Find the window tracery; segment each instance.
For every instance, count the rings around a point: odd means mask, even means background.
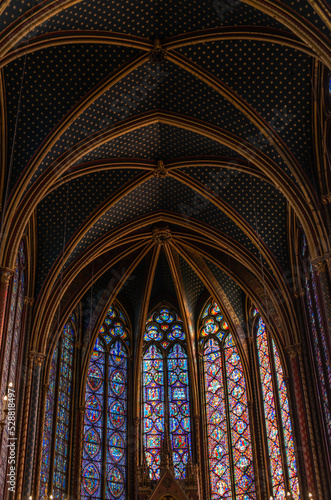
[[[267,332],[263,319],[258,315],[258,319],[256,337],[256,348],[259,370],[260,383],[263,405],[263,409],[266,431],[273,497],[278,498],[285,498],[290,494],[293,499],[300,499],[300,494],[296,461],[294,449],[294,439],[291,421],[287,389],[284,376],[281,362],[275,342]],[[285,450],[285,454],[282,454],[282,450]]]
[[[88,369],[86,385],[82,467],[82,480],[81,499],[90,500],[122,500],[126,497],[127,459],[127,400],[128,356],[129,334],[123,313],[117,307],[111,306],[108,311],[101,327],[92,352]]]
[[[69,452],[71,436],[71,423],[73,403],[74,346],[75,334],[72,318],[66,323],[60,339],[54,351],[51,362],[49,377],[49,386],[46,397],[45,420],[43,435],[43,446],[41,466],[40,499],[44,498],[48,494],[52,494],[55,499],[62,499],[68,492],[69,460]]]
[[[162,444],[167,432],[169,432],[173,456],[173,461],[175,477],[179,479],[185,478],[186,468],[192,453],[189,384],[188,359],[185,338],[182,321],[178,314],[166,307],[161,307],[147,318],[144,336],[145,345],[142,366],[142,396],[143,406],[142,413],[143,427],[142,431],[144,451],[152,480],[159,479],[160,475],[161,455]]]
[[[208,304],[202,315],[199,336],[199,347],[203,355],[203,359],[208,446],[208,454],[211,496],[212,500],[236,498],[240,500],[256,499],[251,437],[246,387],[244,373],[240,358],[228,325],[218,305],[214,302]]]

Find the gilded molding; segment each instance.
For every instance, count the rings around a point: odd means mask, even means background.
[[[46,356],[44,354],[40,353],[35,353],[35,365],[39,367],[41,367],[44,361]]]
[[[0,268],[0,283],[3,283],[7,285],[9,284],[10,280],[13,275],[15,271],[9,268],[3,267],[5,268]]]
[[[34,298],[32,297],[25,296],[24,299],[24,304],[32,306],[34,303]]]
[[[318,275],[326,271],[326,264],[331,258],[331,252],[326,253],[316,258],[311,260],[311,263]]]
[[[325,205],[331,204],[331,193],[329,193],[327,194],[322,196],[321,199],[322,204]]]

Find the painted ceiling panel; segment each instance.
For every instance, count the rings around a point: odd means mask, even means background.
[[[37,291],[38,291],[47,273],[57,257],[61,252],[63,248],[63,243],[68,241],[73,234],[92,212],[101,203],[115,191],[125,182],[137,175],[138,171],[125,169],[106,172],[99,172],[75,179],[55,190],[39,204],[37,218],[38,228]]]
[[[15,183],[20,173],[42,141],[65,114],[99,81],[119,66],[125,60],[129,59],[136,51],[122,47],[118,48],[94,45],[79,45],[81,46],[57,47],[26,55],[23,64],[20,59],[9,64],[5,71],[7,94],[7,109],[10,149],[15,126],[16,133],[11,184]],[[18,94],[20,96],[18,105]]]
[[[206,289],[204,285],[194,271],[180,255],[179,260],[183,282],[183,286],[184,290],[187,300],[188,306],[193,318],[195,317],[196,306],[198,301],[205,292],[206,294]]]
[[[304,170],[312,177],[312,135],[309,117],[311,110],[311,92],[310,57],[296,50],[274,44],[240,40],[235,41],[217,42],[186,47],[177,50],[181,53],[210,72],[229,86],[261,115],[279,134],[296,157]],[[243,133],[243,137],[257,147],[266,152],[265,146],[257,133],[252,134],[248,130]],[[280,160],[277,152],[274,150],[270,157],[279,165]]]
[[[127,0],[120,2],[113,0],[108,1],[96,0],[91,4],[90,0],[84,0],[65,10],[39,26],[31,32],[30,37],[43,33],[60,30],[81,29],[92,29],[107,30],[124,33],[128,33],[153,39],[157,37],[161,39],[183,33],[223,25],[267,25],[277,27],[281,26],[276,20],[253,8],[240,1],[231,3],[233,8],[229,7],[223,14],[213,5],[215,0],[207,0],[203,3],[199,0],[175,0],[167,1],[166,11],[164,7],[164,2],[160,0],[149,2],[138,0],[134,2]]]

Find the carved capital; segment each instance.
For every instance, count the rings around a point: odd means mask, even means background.
[[[0,283],[9,284],[10,280],[14,273],[14,271],[8,268],[0,268]]]
[[[45,355],[41,353],[35,353],[35,365],[39,367],[41,367],[44,361],[45,357]]]
[[[323,205],[327,205],[331,203],[331,193],[328,193],[328,194],[321,196],[321,201]]]
[[[166,227],[156,227],[152,229],[153,238],[156,243],[163,245],[169,241],[170,241],[172,237],[170,229],[168,226],[164,226]]]
[[[158,38],[154,40],[154,46],[150,53],[150,61],[154,63],[158,63],[162,61],[167,57],[167,53],[165,49],[162,48],[160,40]]]
[[[82,342],[75,342],[74,346],[76,347],[74,348],[80,349],[82,346]]]
[[[30,305],[31,307],[34,303],[34,298],[32,297],[25,296],[24,299],[24,304],[26,305]]]
[[[326,268],[326,264],[331,258],[331,254],[330,252],[311,260],[311,263],[318,275],[319,274],[325,272]]]
[[[297,298],[302,297],[305,295],[305,290],[301,289],[303,290],[296,291],[298,292],[293,292],[293,295],[295,299],[299,299]]]
[[[165,178],[168,174],[168,172],[162,160],[159,160],[156,167],[155,168],[153,173],[154,177],[159,178]]]
[[[286,346],[285,349],[288,354],[289,354],[291,360],[297,358],[295,357],[301,353],[301,344],[296,344],[294,345]]]
[[[85,413],[85,406],[80,406],[78,410],[79,410],[80,417],[83,417]]]

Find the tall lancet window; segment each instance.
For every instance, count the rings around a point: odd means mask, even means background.
[[[188,359],[186,348],[186,339],[181,318],[173,311],[166,307],[161,307],[148,318],[144,335],[144,351],[142,367],[142,393],[143,409],[142,413],[143,425],[143,446],[145,455],[150,471],[151,479],[160,479],[160,472],[162,443],[168,431],[172,449],[174,470],[175,476],[180,479],[185,478],[186,466],[192,454]]]
[[[243,368],[239,354],[228,326],[220,309],[216,303],[209,303],[204,312],[201,319],[199,349],[203,356],[206,416],[208,447],[208,455],[211,497],[213,500],[226,499],[248,500],[256,498],[250,425],[245,378]]]
[[[1,416],[4,398],[9,388],[16,390],[16,394],[18,394],[18,360],[20,353],[23,305],[24,303],[25,283],[24,272],[25,265],[24,244],[21,242],[16,262],[12,285],[10,301],[10,306],[6,334],[3,339],[2,343],[4,350],[3,364],[0,373],[0,414]],[[7,473],[6,467],[8,448],[7,449],[8,439],[8,427],[6,424],[0,435],[0,497],[2,497]]]
[[[317,284],[313,268],[308,257],[308,247],[305,236],[303,237],[302,254],[305,276],[304,285],[305,283],[305,300],[311,334],[311,346],[314,357],[315,366],[317,373],[317,381],[321,403],[323,411],[329,444],[331,441],[331,361],[327,345],[327,338],[323,324]]]
[[[262,318],[259,316],[258,320],[256,336],[256,349],[260,375],[261,393],[262,398],[270,467],[270,471],[272,486],[272,490],[274,498],[287,498],[291,493],[291,498],[296,499],[300,498],[299,486],[294,448],[294,442],[287,390],[280,357],[275,342],[268,333]],[[281,453],[283,449],[285,453]]]
[[[63,330],[52,357],[49,376],[49,386],[46,398],[45,420],[43,436],[43,446],[41,470],[40,499],[52,494],[55,499],[63,499],[69,492],[69,466],[72,435],[73,384],[74,362],[75,316],[71,315]]]
[[[127,391],[129,334],[125,318],[120,310],[116,307],[110,306],[95,342],[88,367],[85,397],[85,408],[82,463],[82,477],[81,500],[122,500],[126,497],[127,475]]]

